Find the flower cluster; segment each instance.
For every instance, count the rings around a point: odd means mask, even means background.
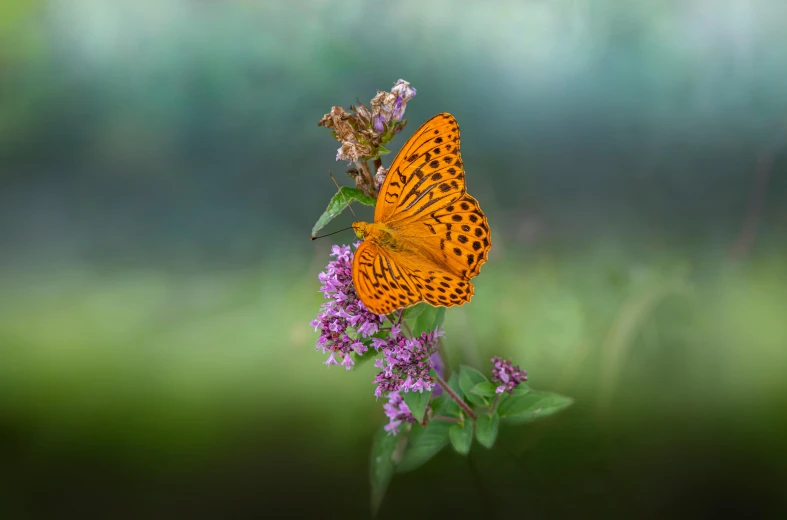
[[[357,106],[350,105],[349,111],[335,105],[317,124],[331,129],[334,137],[342,145],[337,149],[336,159],[355,163],[356,167],[349,169],[348,174],[355,178],[357,187],[363,189],[369,195],[375,196],[376,188],[381,182],[372,178],[377,172],[371,171],[366,163],[371,159],[378,161],[380,156],[390,152],[383,145],[389,142],[407,124],[403,118],[408,101],[416,95],[416,89],[405,80],[399,79],[390,92],[378,91],[377,95],[372,99],[370,108],[359,101]]]
[[[391,435],[397,435],[399,431],[399,426],[405,422],[413,423],[417,422],[403,398],[398,392],[391,392],[388,397],[389,401],[383,407],[386,415],[389,419],[389,423],[384,428],[386,432]]]
[[[368,350],[369,339],[378,331],[385,318],[369,311],[358,297],[352,282],[352,268],[353,252],[349,246],[334,246],[333,245],[331,256],[335,257],[318,277],[322,285],[321,290],[328,301],[322,304],[320,314],[310,323],[320,334],[316,348],[330,354],[325,364],[340,364],[336,357],[338,353],[342,365],[349,370],[354,364],[351,356],[351,352],[361,355]]]
[[[527,380],[527,375],[526,371],[521,369],[518,365],[513,365],[510,360],[503,360],[496,356],[490,359],[493,365],[492,372],[492,381],[501,383],[496,389],[497,394],[505,391],[510,394],[521,383]]]
[[[381,370],[374,381],[377,386],[375,394],[378,398],[385,393],[404,391],[431,391],[436,381],[429,373],[433,367],[432,360],[432,355],[436,352],[438,339],[445,334],[439,327],[429,333],[423,333],[419,336],[408,338],[401,334],[401,330],[398,325],[394,325],[386,339],[372,338],[372,344],[378,351],[382,350],[383,356],[375,361],[375,366]]]

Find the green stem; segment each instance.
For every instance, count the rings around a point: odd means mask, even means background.
[[[495,399],[492,404],[490,408],[490,414],[494,411],[498,403],[499,399],[502,394],[496,394]]]

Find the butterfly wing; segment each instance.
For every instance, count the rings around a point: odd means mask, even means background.
[[[417,220],[401,223],[395,222],[390,225],[395,227],[398,236],[409,244],[411,249],[420,253],[431,265],[456,275],[463,279],[468,280],[479,274],[482,265],[486,262],[491,246],[491,233],[487,219],[477,202],[473,197],[466,193],[457,200],[443,207],[422,216]]]
[[[422,300],[422,295],[415,282],[406,270],[392,258],[390,252],[385,251],[375,243],[368,241],[364,241],[359,246],[354,255],[353,271],[353,283],[357,293],[367,308],[372,312],[378,314],[387,314],[397,309],[409,306]]]
[[[447,306],[460,305],[470,300],[474,291],[473,284],[466,279],[429,262],[413,261],[413,258],[394,251],[387,251],[372,242],[362,242],[355,253],[353,269],[353,283],[358,295],[368,309],[377,314],[388,314],[397,309],[407,307],[423,300],[434,306]]]
[[[363,242],[356,252],[353,271],[354,284],[361,300],[373,312],[382,314],[423,301],[435,306],[460,305],[470,300],[475,289],[469,279],[477,275],[491,248],[491,235],[486,218],[474,198],[466,194],[465,175],[459,149],[460,134],[457,122],[450,114],[443,113],[435,116],[421,126],[400,150],[393,162],[379,193],[375,211],[375,223],[384,223],[400,243],[397,250],[369,241]]]
[[[375,222],[382,223],[411,220],[447,205],[461,197],[465,191],[465,175],[459,149],[460,141],[459,127],[454,117],[447,113],[441,113],[431,118],[419,128],[400,150],[391,165],[379,193],[375,211]]]

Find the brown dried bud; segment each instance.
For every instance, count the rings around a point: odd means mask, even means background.
[[[324,115],[324,117],[318,122],[318,126],[323,126],[327,128],[332,128],[336,133],[336,139],[341,142],[353,138],[353,129],[348,120],[351,116],[345,112],[343,108],[338,106],[333,106],[330,113]]]

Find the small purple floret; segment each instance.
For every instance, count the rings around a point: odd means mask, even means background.
[[[397,435],[401,424],[406,422],[415,423],[416,421],[409,409],[402,396],[397,392],[392,392],[388,395],[389,401],[383,407],[386,415],[389,419],[389,423],[384,428],[386,432],[391,435]]]
[[[436,351],[438,338],[443,335],[443,331],[437,328],[432,333],[424,333],[411,339],[399,334],[395,337],[391,335],[381,347],[383,357],[374,365],[383,370],[377,376],[374,381],[377,386],[375,393],[378,397],[387,393],[403,391],[415,391],[420,392],[432,390],[435,385],[435,381],[429,373],[433,367],[431,356]]]
[[[527,380],[527,375],[526,371],[521,369],[518,365],[513,365],[510,360],[503,360],[496,356],[490,359],[493,365],[492,372],[492,381],[501,383],[496,389],[496,393],[508,392],[509,394],[513,393],[514,389],[521,383]]]

